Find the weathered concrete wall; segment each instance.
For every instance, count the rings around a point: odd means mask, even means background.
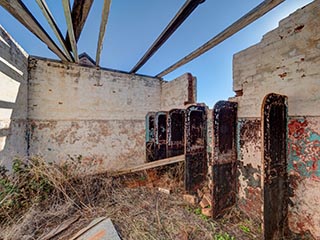
[[[5,167],[10,168],[13,160],[15,157],[24,158],[27,154],[27,100],[28,60],[28,55],[12,38],[0,25],[0,165],[4,165]]]
[[[29,62],[30,73],[29,84],[29,113],[31,134],[30,149],[30,155],[38,154],[42,155],[49,161],[63,161],[69,158],[80,159],[87,165],[92,166],[96,172],[103,169],[116,169],[138,164],[145,162],[145,117],[148,112],[161,110],[162,86],[163,82],[158,79],[86,67],[77,66],[72,64],[67,65],[52,61],[32,57]],[[167,99],[165,105],[171,108],[184,105],[184,97],[188,89],[182,89],[176,99],[169,102]]]
[[[187,73],[169,82],[162,82],[161,87],[161,111],[168,111],[174,108],[179,108],[183,109],[187,107],[184,105],[196,103],[196,78],[189,73]]]
[[[239,103],[238,114],[238,157],[240,165],[239,198],[239,204],[242,208],[255,217],[262,220],[262,212],[261,207],[263,203],[262,191],[263,179],[263,165],[261,143],[261,108],[264,97],[271,92],[288,96],[289,130],[289,146],[288,169],[291,191],[292,195],[290,199],[292,203],[289,208],[289,223],[291,231],[298,233],[309,231],[315,238],[320,239],[320,211],[318,207],[320,203],[318,191],[314,190],[320,188],[319,173],[320,159],[319,153],[320,137],[320,110],[319,106],[320,102],[319,94],[320,88],[320,1],[316,0],[310,4],[292,14],[287,18],[281,21],[278,28],[266,34],[261,42],[239,53],[234,56],[234,81],[233,88],[238,96],[233,99]]]

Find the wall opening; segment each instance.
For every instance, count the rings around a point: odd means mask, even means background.
[[[168,117],[168,132],[167,130],[168,136],[167,135],[168,143],[168,147],[167,154],[168,152],[168,157],[172,157],[184,154],[184,142],[185,116],[185,110],[181,109],[174,109],[169,112]]]
[[[167,112],[157,112],[155,116],[155,134],[156,138],[155,155],[155,160],[164,159],[165,159],[167,155],[166,151],[167,147]]]

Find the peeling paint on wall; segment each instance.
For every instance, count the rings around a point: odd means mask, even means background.
[[[202,188],[207,176],[207,154],[206,150],[207,142],[207,107],[202,104],[188,106],[186,111],[185,132],[185,152],[186,156],[185,165],[185,188],[187,192],[191,193],[195,193],[197,189],[201,189]]]
[[[320,200],[320,178],[320,117],[291,117],[288,126],[289,131],[288,142],[289,153],[288,166],[290,193],[290,197],[291,203],[289,209],[289,223],[290,229],[296,233],[302,234],[309,233],[313,235],[316,239],[320,239],[320,212],[319,208]]]
[[[118,169],[144,163],[146,159],[145,128],[145,117],[148,112],[160,111],[163,99],[167,108],[171,109],[177,106],[184,106],[184,102],[188,99],[188,95],[191,90],[195,92],[189,85],[188,75],[184,75],[171,82],[165,82],[157,78],[128,74],[112,71],[62,63],[57,61],[32,57],[29,61],[29,99],[28,113],[30,121],[30,155],[36,155],[40,154],[48,161],[63,161],[69,157],[76,158],[80,155],[88,162],[96,162],[96,169],[103,170]],[[164,145],[164,154],[162,158],[166,156],[166,145]],[[164,100],[165,93],[169,94]]]
[[[237,131],[238,173],[238,177],[239,181],[238,186],[239,190],[238,197],[238,206],[251,217],[258,222],[262,222],[262,205],[263,207],[261,175],[262,174],[261,163],[261,120],[253,118],[252,119],[240,118],[238,121]]]
[[[300,177],[305,178],[310,178],[316,181],[320,181],[320,132],[317,132],[310,126],[309,121],[305,116],[301,118],[295,118],[291,119],[288,126],[289,130],[289,152],[288,173],[293,172],[297,173]]]

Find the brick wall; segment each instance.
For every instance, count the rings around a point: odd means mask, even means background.
[[[94,68],[77,66],[73,64],[62,64],[58,62],[36,58],[31,58],[29,62],[30,73],[29,82],[29,114],[31,134],[30,149],[30,155],[42,155],[49,161],[64,161],[71,158],[75,159],[81,158],[84,163],[94,168],[94,172],[104,169],[116,169],[139,164],[145,162],[145,117],[148,111],[160,111],[163,105],[161,99],[166,99],[164,105],[170,108],[184,105],[185,98],[188,94],[188,88],[173,84],[177,82],[186,82],[188,87],[188,80],[183,76],[174,82],[164,95],[163,86],[164,82],[159,79],[105,70],[98,70]],[[170,100],[170,94],[175,94],[175,98]],[[165,84],[170,85],[171,81]]]
[[[289,131],[288,150],[289,150],[288,169],[292,205],[289,208],[289,224],[292,231],[298,233],[310,232],[316,239],[320,238],[320,211],[318,206],[320,202],[318,194],[314,189],[320,189],[320,145],[320,100],[319,96],[320,88],[320,0],[315,1],[299,10],[280,22],[278,28],[266,34],[261,42],[235,55],[233,66],[234,79],[233,88],[239,96],[233,99],[238,102],[238,157],[240,166],[239,173],[239,205],[253,216],[263,221],[262,210],[263,199],[262,194],[263,168],[261,141],[261,108],[264,97],[271,92],[288,96]]]
[[[161,87],[161,111],[168,111],[174,108],[179,108],[184,109],[186,104],[196,103],[196,78],[189,73],[187,73],[169,82],[162,82]]]

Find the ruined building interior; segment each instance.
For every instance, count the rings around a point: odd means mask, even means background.
[[[227,208],[234,205],[247,212],[250,217],[261,224],[265,239],[278,239],[289,230],[297,234],[308,232],[316,239],[320,239],[320,83],[320,0],[316,0],[282,20],[277,28],[265,34],[259,43],[235,54],[233,58],[233,90],[236,96],[230,96],[229,101],[219,101],[213,106],[197,103],[197,79],[190,72],[170,81],[163,81],[162,76],[205,52],[255,20],[282,2],[278,0],[267,0],[193,53],[153,78],[135,73],[170,36],[196,7],[204,1],[188,1],[141,60],[129,73],[105,69],[99,66],[103,38],[108,16],[110,1],[105,1],[105,13],[102,17],[97,54],[95,61],[85,54],[78,55],[76,42],[79,37],[90,7],[81,8],[82,4],[90,4],[94,1],[75,1],[71,12],[69,1],[63,1],[68,25],[68,38],[63,38],[44,1],[38,0],[63,46],[62,50],[48,36],[20,0],[0,0],[0,5],[44,42],[61,60],[54,60],[28,55],[1,25],[0,28],[0,163],[10,169],[12,158],[40,155],[48,161],[62,161],[81,156],[83,163],[94,172],[119,170],[150,162],[182,156],[185,163],[185,191],[193,194],[201,184],[207,184],[211,192],[213,217],[222,215]],[[77,19],[77,8],[82,17]]]

